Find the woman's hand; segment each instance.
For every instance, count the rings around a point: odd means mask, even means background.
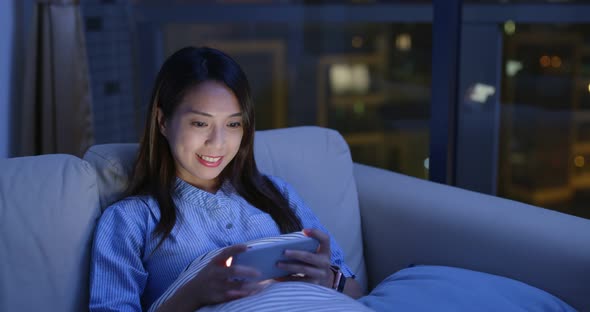
[[[262,288],[262,284],[255,282],[248,282],[243,279],[259,277],[260,272],[254,268],[236,265],[228,267],[226,263],[229,258],[234,256],[247,250],[247,245],[240,244],[231,246],[226,248],[218,255],[211,260],[196,276],[177,291],[175,295],[165,302],[158,311],[193,311],[205,305],[215,304],[245,297],[256,292]]]
[[[194,284],[199,290],[198,295],[201,299],[200,302],[206,305],[223,302],[245,297],[256,291],[261,287],[258,283],[244,281],[244,279],[258,277],[261,273],[254,268],[236,265],[228,267],[226,263],[229,258],[234,256],[247,250],[247,246],[242,244],[228,247],[224,249],[221,253],[211,260],[209,264],[202,269],[198,274],[190,283]]]
[[[282,281],[288,280],[291,281],[303,281],[324,286],[332,289],[334,275],[331,266],[331,262],[330,239],[329,235],[317,229],[303,229],[305,235],[319,240],[319,248],[315,254],[306,251],[292,250],[285,250],[285,256],[291,259],[299,261],[301,263],[290,263],[280,262],[276,265],[282,269],[297,275],[291,276],[279,280]],[[303,274],[303,277],[298,275]]]

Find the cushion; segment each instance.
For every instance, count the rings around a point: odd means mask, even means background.
[[[515,280],[495,275],[458,268],[442,266],[416,266],[401,270],[385,279],[368,295],[358,300],[376,311],[478,311],[576,311],[572,307],[545,291]]]
[[[120,200],[129,182],[129,177],[132,171],[136,156],[138,144],[105,144],[101,145],[95,145],[88,149],[84,156],[84,160],[88,161],[96,170],[98,178],[98,184],[100,203],[102,211],[116,201]]]
[[[254,150],[259,170],[264,173],[282,178],[293,186],[334,237],[343,250],[347,264],[356,275],[356,279],[364,290],[366,290],[366,278],[357,190],[353,174],[353,165],[348,146],[340,134],[333,130],[317,127],[308,126],[262,131],[256,131]],[[128,176],[131,172],[138,144],[106,144],[92,146],[83,157],[96,168],[98,174],[101,205],[103,209],[120,198],[128,182]]]
[[[88,309],[88,270],[90,244],[94,227],[99,215],[98,195],[95,172],[88,163],[76,157],[68,155],[45,155],[10,159],[0,159],[0,241],[0,311],[83,311]]]
[[[203,307],[198,311],[265,311],[274,312],[279,310],[283,312],[296,311],[357,311],[361,312],[371,310],[344,294],[322,286],[301,282],[282,282],[280,283],[272,283],[261,291],[248,297],[224,303]],[[193,278],[216,256],[224,249],[218,249],[207,253],[195,259],[165,292],[150,307],[149,312],[156,311],[160,305],[173,296],[178,289]],[[295,239],[305,236],[301,231],[274,237],[264,238],[251,241],[244,243],[250,246],[257,246],[279,241]]]

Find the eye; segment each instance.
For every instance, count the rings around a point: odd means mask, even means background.
[[[241,126],[241,122],[232,122],[227,125],[232,128],[237,128]]]
[[[204,127],[208,125],[204,122],[198,121],[194,121],[196,122],[193,122],[190,124],[196,127]]]

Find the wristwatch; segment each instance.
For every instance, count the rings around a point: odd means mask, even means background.
[[[332,289],[337,290],[337,291],[342,293],[344,289],[346,281],[346,278],[339,267],[335,265],[331,265],[331,269],[334,273],[334,281],[332,287]]]

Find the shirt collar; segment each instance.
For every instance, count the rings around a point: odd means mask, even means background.
[[[202,204],[208,207],[210,203],[222,198],[228,196],[234,192],[234,189],[230,181],[228,180],[223,181],[222,184],[216,193],[210,193],[206,191],[194,186],[180,178],[176,177],[174,189],[174,196],[186,202],[198,204]]]

